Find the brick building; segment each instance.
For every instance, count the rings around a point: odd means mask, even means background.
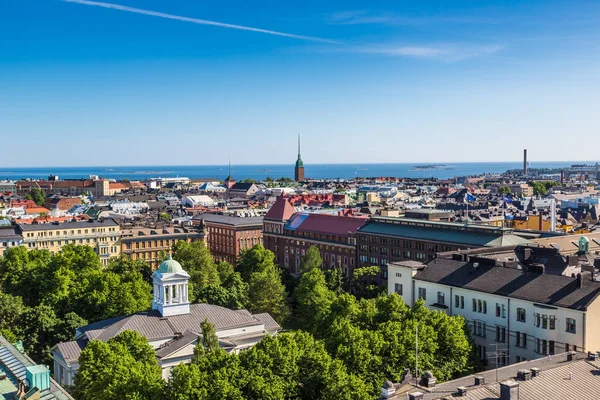
[[[437,253],[475,248],[525,244],[526,240],[514,234],[513,229],[499,227],[479,225],[466,225],[458,223],[444,222],[406,218],[372,217],[367,224],[360,228],[357,233],[357,240],[358,266],[380,265],[381,269],[380,280],[384,282],[387,278],[387,265],[391,262],[410,260],[425,262],[432,260]]]
[[[320,250],[324,268],[340,267],[346,276],[351,275],[356,263],[356,252],[355,235],[357,230],[366,223],[365,219],[322,214],[295,213],[294,209],[286,199],[280,197],[265,216],[263,234],[265,247],[275,254],[276,263],[297,275],[302,257],[311,246],[315,246]]]
[[[206,235],[206,243],[216,261],[226,261],[235,265],[241,251],[252,247],[257,244],[262,244],[263,240],[262,229],[263,231],[263,217],[238,217],[215,214],[203,214],[193,218],[200,222]]]

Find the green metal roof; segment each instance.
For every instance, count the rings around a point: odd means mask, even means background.
[[[172,257],[170,253],[167,259],[168,260],[163,261],[159,267],[156,272],[159,273],[163,274],[170,273],[179,273],[184,272],[184,271],[180,263],[172,259]]]
[[[446,224],[434,226],[417,226],[371,221],[357,231],[360,233],[409,238],[428,241],[485,247],[494,246],[500,246],[526,244],[527,240],[517,236],[511,232],[509,233],[499,229],[495,232],[491,230],[469,229],[473,226],[467,226],[463,229],[457,224],[452,224],[452,230]]]

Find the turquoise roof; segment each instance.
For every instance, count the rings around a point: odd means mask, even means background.
[[[172,257],[170,253],[168,257],[168,258],[160,264],[160,265],[156,272],[159,273],[163,274],[170,273],[179,273],[184,272],[184,271],[180,263],[172,259]]]
[[[500,227],[497,233],[487,232],[481,232],[480,229],[471,230],[467,229],[475,226],[468,226],[464,230],[458,229],[444,229],[441,227],[424,227],[374,222],[369,222],[358,230],[359,233],[401,237],[436,242],[485,247],[515,245],[522,245],[529,241],[511,233],[503,233]]]
[[[298,168],[303,167],[303,162],[299,155],[295,165],[297,169]]]

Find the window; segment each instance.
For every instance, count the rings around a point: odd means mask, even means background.
[[[542,315],[542,328],[544,329],[548,329],[548,316],[546,315]]]
[[[483,313],[486,314],[487,314],[487,301],[483,301]]]
[[[565,343],[565,352],[569,352],[570,350],[570,345],[567,343]]]
[[[396,283],[395,286],[395,293],[397,293],[399,295],[403,295],[403,285],[401,284]]]
[[[572,333],[576,333],[576,323],[575,319],[569,318],[567,318],[566,321],[566,332]]]
[[[496,341],[499,342],[505,342],[506,332],[506,327],[496,326]]]
[[[441,305],[444,305],[445,303],[445,294],[442,292],[438,292],[437,295],[437,303]]]
[[[555,353],[555,342],[552,340],[550,340],[549,343],[549,353],[550,355],[554,355]]]
[[[501,305],[498,303],[496,303],[496,317],[500,317],[501,315]]]
[[[541,325],[541,317],[539,313],[536,313],[535,316],[535,327],[540,327]]]
[[[556,323],[556,319],[555,316],[550,316],[549,319],[549,329],[551,330],[555,330]]]
[[[460,308],[460,299],[458,295],[455,295],[455,308]]]
[[[502,318],[506,318],[506,305],[502,304],[501,307],[501,316]]]
[[[485,337],[486,335],[486,324],[484,321],[483,323],[479,321],[474,321],[473,324],[473,334],[474,336]]]
[[[460,296],[461,303],[460,308],[463,309],[464,309],[465,305],[464,298],[464,296]]]
[[[517,321],[522,322],[526,322],[526,314],[525,309],[521,308],[517,308]]]
[[[477,301],[478,300],[474,299],[472,301],[473,308],[472,306],[473,310],[473,312],[476,312],[477,310]]]
[[[478,300],[478,312],[481,313],[482,313],[482,301],[480,300]]]
[[[426,289],[424,288],[418,288],[418,298],[421,299],[426,300]]]

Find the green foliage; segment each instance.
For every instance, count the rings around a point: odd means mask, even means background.
[[[498,190],[498,193],[503,195],[507,195],[511,193],[510,188],[508,186],[502,185],[504,186],[500,186]]]
[[[533,188],[534,195],[538,196],[542,196],[546,194],[552,187],[560,185],[560,183],[555,181],[529,181],[527,184]]]
[[[207,352],[211,352],[216,351],[221,348],[219,346],[219,341],[217,336],[215,326],[206,319],[201,323],[202,337],[202,343],[206,351]]]
[[[172,257],[180,263],[183,268],[190,276],[190,300],[195,301],[200,298],[201,290],[208,285],[219,285],[221,282],[218,269],[209,250],[202,241],[197,241],[190,243],[180,241],[174,245]]]
[[[123,254],[110,260],[105,270],[119,274],[127,274],[135,272],[141,273],[144,280],[145,281],[151,284],[152,282],[152,275],[153,271],[149,264],[143,259],[137,259],[135,260]]]
[[[229,263],[225,261],[221,261],[217,264],[217,268],[221,282],[225,282],[234,272],[234,266]]]
[[[239,273],[236,272],[231,274],[222,285],[211,284],[204,287],[198,291],[199,296],[197,301],[217,305],[231,309],[241,309],[246,307],[248,303],[248,296],[249,288],[248,284],[243,281]]]
[[[166,213],[160,213],[159,215],[159,219],[165,221],[165,222],[169,222],[172,221],[173,217],[170,214]]]
[[[246,183],[253,184],[257,182],[255,180],[251,178],[248,178],[244,180],[241,182]]]
[[[265,399],[269,400],[292,399],[357,399],[370,399],[374,397],[365,383],[347,370],[343,364],[329,355],[321,342],[304,332],[281,334],[275,337],[268,336],[254,347],[238,355],[233,354],[229,355],[220,349],[216,351],[203,353],[189,365],[180,365],[173,370],[172,379],[167,383],[166,398],[185,400],[192,399]]]
[[[46,196],[44,192],[39,188],[35,187],[31,189],[31,191],[24,197],[28,200],[32,200],[39,206],[43,206],[45,203],[45,198]]]
[[[316,268],[321,268],[322,264],[322,260],[319,249],[315,246],[311,246],[301,258],[300,269],[301,274],[308,272]]]
[[[121,264],[116,259],[105,269],[96,253],[88,246],[67,245],[58,253],[54,255],[45,250],[28,250],[23,246],[8,249],[0,263],[0,315],[7,314],[9,318],[0,318],[1,322],[6,321],[12,325],[0,329],[10,329],[17,338],[22,338],[28,354],[36,361],[46,363],[50,361],[49,348],[58,342],[72,340],[76,328],[95,321],[149,309],[152,300],[151,286],[143,277],[140,271],[145,271],[143,264],[129,261]]]
[[[164,385],[161,375],[161,370],[156,359],[154,350],[148,343],[147,339],[140,336],[137,332],[125,331],[106,343],[96,340],[90,341],[79,357],[80,366],[75,378],[74,397],[78,400],[142,399],[157,400],[162,398]]]
[[[335,293],[328,288],[324,273],[319,268],[315,268],[301,275],[300,281],[294,292],[296,303],[295,322],[301,327],[307,329],[306,327],[317,324],[326,318],[330,307],[335,298]]]
[[[369,266],[367,267],[363,267],[355,268],[352,276],[348,284],[349,290],[354,293],[358,298],[374,298],[386,291],[386,288],[377,284],[376,279],[381,267],[376,266]]]

